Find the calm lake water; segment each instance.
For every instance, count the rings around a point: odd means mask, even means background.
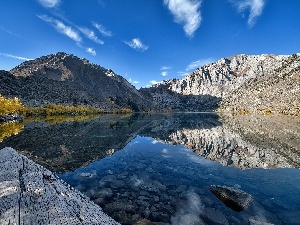
[[[220,117],[216,114],[202,113],[186,113],[184,114],[161,114],[149,115],[139,114],[128,116],[105,116],[81,122],[41,121],[31,121],[14,128],[18,134],[3,138],[0,148],[10,146],[53,171],[62,179],[91,198],[96,203],[109,215],[122,224],[132,224],[144,217],[158,225],[169,224],[175,225],[196,224],[249,224],[249,220],[275,224],[300,224],[300,119],[296,117],[282,116],[248,116]],[[240,189],[251,195],[254,200],[246,210],[237,212],[228,207],[209,191],[210,185],[223,185]],[[5,129],[0,127],[1,132]]]

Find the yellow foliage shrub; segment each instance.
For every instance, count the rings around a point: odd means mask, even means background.
[[[26,115],[37,116],[41,116],[39,115],[46,116],[57,116],[61,115],[74,116],[84,115],[83,116],[87,115],[96,114],[117,113],[130,113],[133,111],[129,109],[122,109],[118,110],[106,111],[88,106],[81,106],[83,105],[75,106],[69,106],[54,104],[50,104],[43,107],[36,107],[26,108],[25,111]]]
[[[3,97],[0,93],[0,115],[2,116],[15,113],[20,113],[24,110],[24,106],[23,105],[18,98],[7,98]]]

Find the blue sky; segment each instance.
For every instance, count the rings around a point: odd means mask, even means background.
[[[194,70],[201,65],[215,61],[221,58],[243,53],[248,54],[291,54],[300,52],[300,0],[294,0],[130,0],[1,0],[0,5],[0,69],[9,70],[26,60],[62,51],[82,58],[86,58],[91,62],[111,69],[116,73],[124,77],[138,88],[147,86],[166,79],[181,78]]]

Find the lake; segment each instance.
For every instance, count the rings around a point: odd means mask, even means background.
[[[27,121],[18,125],[0,126],[1,138],[0,148],[9,146],[56,173],[63,180],[88,196],[109,215],[122,224],[132,224],[144,217],[157,225],[214,224],[255,224],[300,224],[300,117],[274,115],[262,116],[239,115],[233,116],[222,116],[212,113],[172,113],[160,114],[108,115],[84,121],[65,121],[61,120],[39,121]],[[251,195],[254,201],[243,211],[236,211],[226,205],[210,191],[211,185],[219,185],[239,189]]]

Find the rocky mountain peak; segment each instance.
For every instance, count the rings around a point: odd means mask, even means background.
[[[106,70],[100,66],[90,63],[87,59],[83,58],[79,58],[76,56],[62,52],[58,52],[58,53],[40,57],[34,60],[27,61],[12,69],[10,72],[16,76],[33,76],[31,75],[46,77],[50,79],[61,81],[70,80],[75,80],[76,71],[84,69],[96,70],[101,73]]]
[[[229,57],[223,58],[215,62],[205,65],[196,69],[195,71],[181,79],[172,79],[160,82],[147,89],[142,89],[142,91],[152,97],[157,106],[161,108],[166,108],[180,110],[204,110],[208,108],[213,109],[218,108],[218,103],[223,99],[225,99],[240,91],[241,88],[244,89],[250,84],[254,82],[259,83],[264,80],[272,80],[279,76],[289,73],[299,67],[299,63],[297,59],[300,55],[296,54],[291,56],[285,55],[264,54],[260,55],[253,55],[240,54]]]
[[[47,91],[41,97],[46,98],[41,102],[57,102],[57,99],[49,98],[51,90],[55,89],[59,86],[59,91],[54,92],[59,96],[65,96],[58,103],[71,104],[86,104],[99,107],[103,104],[103,108],[131,108],[135,110],[145,110],[150,108],[151,102],[143,98],[143,97],[127,80],[113,72],[111,69],[107,69],[95,64],[91,63],[86,59],[62,52],[58,52],[58,53],[40,57],[34,60],[27,61],[14,68],[10,71],[15,77],[24,78],[30,78],[36,85],[41,84]],[[2,88],[8,91],[8,95],[11,95],[10,91],[4,87]],[[77,95],[72,94],[76,88]],[[62,93],[61,90],[65,90],[66,93]],[[78,96],[78,90],[80,94]],[[68,98],[67,96],[73,96]]]

